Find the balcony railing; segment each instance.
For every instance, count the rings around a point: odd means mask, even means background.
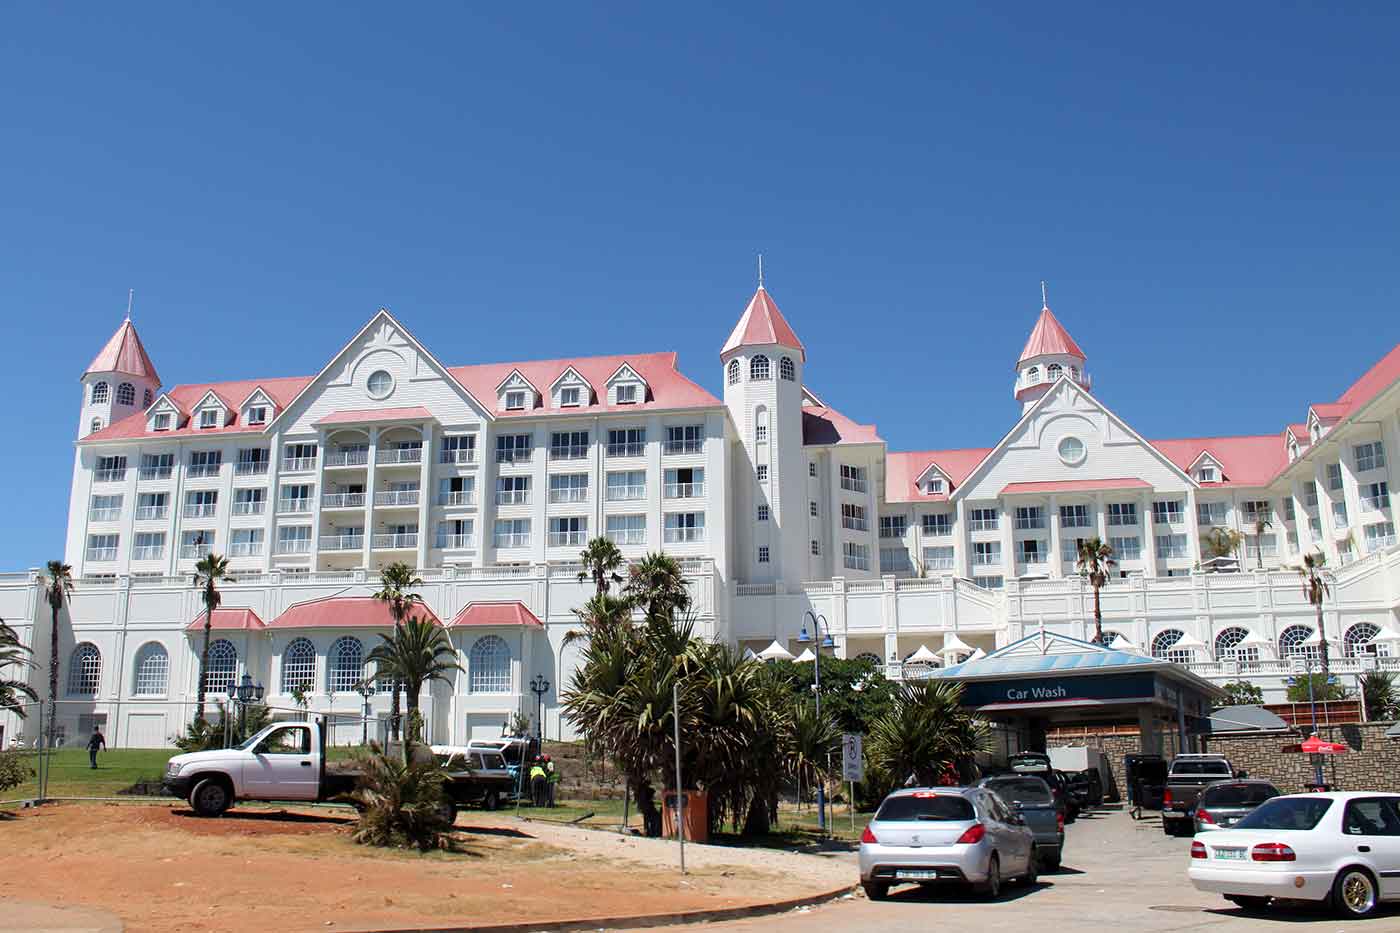
[[[550,447],[550,459],[555,460],[569,460],[582,459],[586,457],[589,449],[587,445],[563,445]]]
[[[689,543],[700,542],[704,540],[704,528],[666,528],[664,534],[664,543]]]
[[[475,462],[475,447],[470,448],[442,449],[440,452],[439,462],[445,464],[466,464]]]
[[[119,506],[115,508],[92,508],[89,512],[89,519],[92,521],[104,522],[105,521],[115,521],[119,519],[121,510]]]
[[[308,538],[300,538],[298,539],[287,539],[279,540],[277,544],[277,554],[298,554],[309,553],[311,549],[311,540]]]
[[[362,449],[333,451],[326,454],[325,461],[326,467],[346,467],[368,465],[368,449]]]
[[[616,545],[620,546],[627,545],[644,545],[646,541],[646,529],[627,529],[626,530],[606,532],[605,537]]]
[[[579,531],[570,531],[568,532],[549,532],[548,537],[548,547],[582,546],[585,542],[587,532]]]
[[[312,510],[312,502],[310,498],[284,498],[279,499],[278,508],[279,514],[285,514],[308,513]]]
[[[403,448],[395,448],[383,449],[376,451],[375,463],[390,465],[397,464],[413,464],[420,463],[422,459],[422,447],[405,447]]]
[[[471,549],[475,547],[475,540],[474,535],[465,534],[449,535],[440,535],[437,536],[436,545],[437,549]]]
[[[406,507],[419,505],[419,489],[410,490],[401,490],[379,491],[375,493],[374,501],[376,506],[393,507]]]
[[[97,482],[120,482],[124,480],[126,473],[126,467],[117,468],[99,469],[94,471],[94,480]]]
[[[704,482],[693,482],[691,483],[669,483],[664,485],[664,494],[666,498],[698,498],[704,496]]]
[[[993,531],[998,529],[999,525],[998,519],[971,519],[968,523],[969,531]]]
[[[232,505],[232,514],[237,515],[260,515],[265,513],[266,500],[262,499],[237,501]]]
[[[669,440],[664,443],[663,452],[668,455],[698,454],[703,452],[703,439],[689,439],[685,440]]]
[[[840,488],[844,490],[861,493],[866,493],[868,490],[868,480],[852,478],[843,476],[840,481]]]
[[[216,514],[217,508],[217,503],[196,503],[192,504],[188,504],[184,507],[183,514],[184,518],[201,518],[212,517]]]
[[[163,559],[164,555],[164,545],[155,545],[153,546],[139,546],[133,548],[132,557],[132,561],[146,561]]]
[[[235,542],[230,545],[229,557],[241,557],[258,556],[262,554],[263,550],[263,541],[245,541],[243,542]]]
[[[218,477],[221,466],[221,463],[202,463],[200,464],[192,464],[188,467],[187,476],[191,478],[197,478]]]
[[[519,548],[528,547],[530,543],[530,537],[529,533],[511,533],[507,534],[496,534],[493,539],[493,546],[497,548]]]
[[[344,535],[336,535],[324,536],[319,539],[319,549],[326,551],[343,551],[363,549],[365,540],[364,534],[348,534]]]
[[[167,506],[139,506],[135,509],[134,518],[139,521],[154,520],[163,520],[167,518],[169,510]]]
[[[606,487],[606,501],[616,501],[639,500],[646,498],[645,485],[629,485],[621,486],[611,485]]]
[[[235,471],[235,475],[259,475],[268,473],[270,465],[269,461],[265,460],[256,460],[252,461],[240,461],[236,464]]]
[[[566,488],[551,488],[549,495],[549,502],[554,503],[586,502],[588,497],[588,487],[568,487]]]
[[[282,461],[281,472],[310,472],[316,469],[317,458],[314,456],[309,457],[285,457]]]
[[[842,521],[842,527],[845,529],[859,531],[868,531],[868,521],[863,518],[859,518],[843,516]]]
[[[530,500],[529,489],[524,490],[498,490],[495,497],[495,501],[497,505],[513,505],[528,504]]]
[[[173,469],[171,466],[160,466],[148,467],[142,466],[138,472],[138,479],[144,481],[167,480],[171,478]]]
[[[212,544],[204,543],[206,544],[187,544],[181,546],[179,555],[181,559],[201,559],[209,555],[212,551]]]
[[[532,450],[528,448],[516,448],[504,449],[498,448],[496,451],[496,462],[506,464],[522,463],[527,462],[531,459]]]
[[[639,457],[643,456],[645,449],[645,442],[630,442],[628,443],[611,443],[607,445],[606,452],[608,457]]]
[[[322,507],[331,509],[348,508],[363,508],[366,502],[366,493],[338,493],[326,494],[322,496]]]
[[[86,550],[86,560],[90,562],[108,562],[117,560],[117,547],[91,547]]]
[[[457,491],[455,492],[440,493],[438,499],[439,506],[466,506],[474,504],[475,498],[474,491]]]
[[[405,549],[416,548],[418,544],[418,533],[399,533],[397,534],[374,534],[373,539],[373,548],[378,549]]]

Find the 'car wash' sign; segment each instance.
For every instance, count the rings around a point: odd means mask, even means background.
[[[1151,702],[1155,694],[1154,675],[1150,672],[1120,674],[1088,675],[1069,677],[1031,677],[965,682],[963,686],[962,705],[979,708],[1088,703],[1114,703],[1135,700]]]

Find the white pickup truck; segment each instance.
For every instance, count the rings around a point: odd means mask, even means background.
[[[196,815],[210,817],[219,816],[237,801],[319,802],[332,799],[354,789],[360,774],[352,768],[327,769],[324,723],[319,719],[272,723],[236,747],[175,755],[169,760],[162,782],[171,795],[188,800]],[[449,771],[445,786],[453,817],[459,805],[478,802],[490,808],[509,793],[513,782],[504,768],[498,771]]]

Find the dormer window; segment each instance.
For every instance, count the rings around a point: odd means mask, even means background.
[[[634,384],[626,384],[616,386],[616,404],[621,405],[625,405],[636,404],[638,400],[638,386]]]
[[[247,416],[246,420],[248,424],[252,425],[267,424],[268,411],[266,406],[252,406],[247,409]]]
[[[581,403],[580,398],[580,391],[579,387],[565,387],[560,390],[560,407],[579,407]]]
[[[942,477],[935,476],[928,479],[926,486],[926,493],[931,495],[944,493],[944,481]]]
[[[202,429],[210,429],[219,427],[220,413],[217,409],[206,409],[201,411],[199,427]]]
[[[167,431],[171,429],[172,423],[172,415],[167,412],[155,414],[153,421],[153,429],[156,431]]]
[[[510,390],[505,393],[505,406],[506,410],[524,410],[526,407],[526,392],[522,390]]]
[[[1214,465],[1208,464],[1203,464],[1198,471],[1198,480],[1201,482],[1219,482],[1219,471]]]

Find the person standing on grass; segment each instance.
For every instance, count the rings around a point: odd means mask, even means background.
[[[533,805],[537,807],[544,807],[546,802],[547,786],[547,775],[541,759],[537,757],[534,761],[529,773],[532,801]]]
[[[87,749],[89,753],[90,763],[91,769],[97,770],[97,754],[99,749],[106,751],[106,745],[105,738],[101,732],[100,727],[95,725],[92,734],[87,743]]]
[[[546,774],[548,785],[547,793],[548,805],[551,808],[556,807],[558,786],[561,778],[561,774],[555,763],[550,756],[545,756],[546,766]]]

